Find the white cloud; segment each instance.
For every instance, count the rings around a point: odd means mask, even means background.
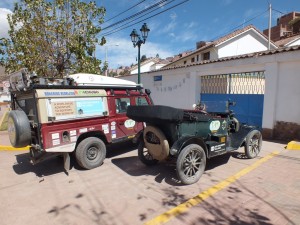
[[[162,30],[163,33],[168,33],[172,31],[176,28],[177,23],[176,22],[177,14],[175,13],[171,13],[170,16],[171,20]]]
[[[249,19],[251,17],[258,15],[261,11],[262,10],[256,9],[248,9],[244,14],[245,19]]]
[[[177,17],[177,14],[173,12],[173,13],[170,14],[170,16],[171,20],[175,21]]]
[[[194,31],[190,30],[186,30],[181,33],[179,34],[176,34],[175,39],[175,41],[188,42],[188,41],[190,42],[197,41],[198,37],[198,36]]]
[[[224,0],[222,1],[223,5],[229,5],[234,1],[232,0]]]
[[[7,15],[12,13],[13,12],[8,9],[4,8],[0,8],[0,28],[1,26],[0,33],[0,37],[4,37],[7,38],[8,36],[9,25],[7,19]]]
[[[190,29],[195,27],[199,24],[197,22],[193,21],[192,22],[186,23],[185,26],[187,29]]]
[[[114,37],[112,38],[107,38],[106,49],[107,47],[107,59],[110,68],[116,68],[120,66],[129,66],[132,64],[136,64],[137,62],[136,60],[138,55],[138,51],[137,47],[134,48],[130,38],[122,38]],[[166,46],[151,42],[147,42],[141,46],[141,56],[145,54],[148,58],[151,57],[155,57],[159,53],[160,58],[164,58],[172,56],[177,54],[176,50],[171,50]],[[97,49],[97,57],[101,59],[103,63],[105,60],[105,48],[106,47],[102,46]],[[114,45],[118,44],[118,46]]]

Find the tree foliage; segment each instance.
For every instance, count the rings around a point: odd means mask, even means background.
[[[101,61],[95,58],[95,54],[96,46],[105,44],[105,39],[103,36],[99,41],[97,37],[101,30],[100,25],[104,22],[105,8],[97,6],[95,2],[82,2],[79,0],[22,0],[18,3],[16,3],[12,14],[8,14],[9,32],[9,38],[1,38],[0,43],[0,54],[2,55],[0,62],[5,68],[7,73],[13,72],[25,67],[30,71],[34,71],[40,76],[57,77],[61,77],[67,72],[73,73],[75,72],[100,73],[100,67]]]

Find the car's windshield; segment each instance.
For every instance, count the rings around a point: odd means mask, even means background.
[[[201,104],[204,104],[205,110],[205,111],[209,112],[214,113],[228,112],[228,101],[201,101]]]

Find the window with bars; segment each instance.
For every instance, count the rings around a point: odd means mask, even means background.
[[[265,88],[265,76],[264,71],[257,71],[253,72],[247,72],[227,74],[213,75],[201,76],[201,93],[220,94],[264,94]]]

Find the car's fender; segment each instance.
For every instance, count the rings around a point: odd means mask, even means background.
[[[239,147],[243,146],[247,136],[251,131],[256,130],[260,130],[259,128],[254,126],[250,126],[243,124],[242,126],[241,124],[239,131],[231,134],[231,145],[234,149],[238,149]]]
[[[175,156],[179,155],[182,149],[188,145],[191,144],[197,144],[203,148],[206,154],[206,157],[208,154],[206,145],[204,141],[201,137],[191,136],[184,136],[175,141],[170,150],[170,155]]]

